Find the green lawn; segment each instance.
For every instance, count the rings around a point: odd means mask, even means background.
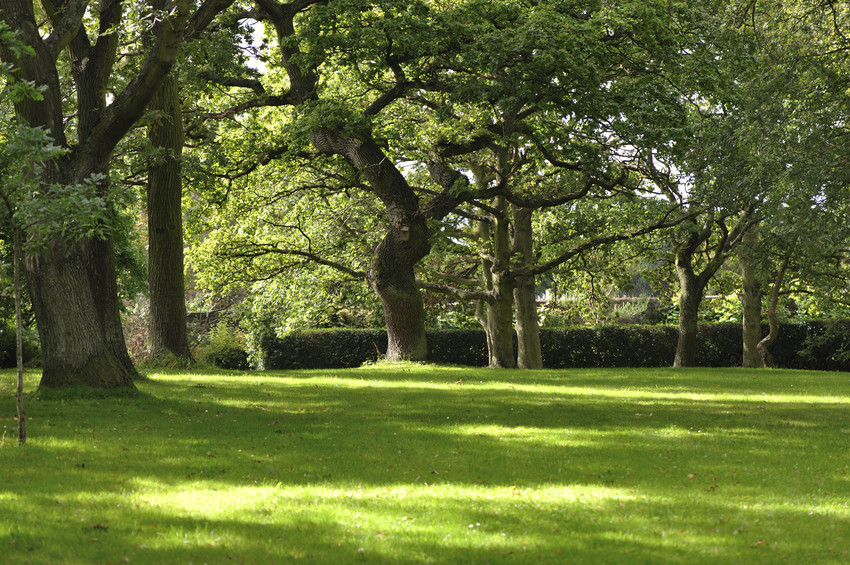
[[[0,373],[0,414],[4,436],[0,450],[0,562],[5,563],[452,563],[850,563],[850,375],[845,373],[733,370],[619,370],[515,371],[402,365],[330,371],[194,374],[162,371],[139,385],[143,394],[129,399],[27,399],[29,443],[21,448],[15,442],[14,372]],[[29,374],[26,388],[34,392],[38,375]]]

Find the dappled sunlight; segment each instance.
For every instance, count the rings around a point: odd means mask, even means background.
[[[772,563],[787,555],[790,563],[850,558],[833,540],[850,538],[850,468],[846,463],[850,417],[838,399],[847,398],[843,376],[825,374],[821,382],[806,382],[807,393],[799,397],[785,390],[795,374],[780,374],[778,383],[715,377],[709,372],[686,373],[678,384],[654,371],[621,373],[595,372],[510,372],[462,369],[413,369],[402,376],[378,370],[212,376],[166,373],[139,384],[145,394],[136,398],[31,402],[31,440],[26,447],[0,449],[6,480],[0,484],[0,512],[23,517],[16,527],[0,526],[0,547],[30,548],[52,560],[39,530],[45,522],[63,543],[76,544],[101,560],[158,563],[164,555],[183,557],[183,562],[279,561],[403,563],[511,562],[596,563],[600,551],[655,563],[710,561]]]

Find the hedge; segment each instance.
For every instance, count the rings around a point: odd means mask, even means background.
[[[677,338],[677,328],[672,326],[646,326],[621,325],[602,327],[581,327],[562,329],[541,329],[541,343],[544,368],[656,367],[669,366],[674,358]],[[385,330],[341,330],[304,331],[284,338],[267,337],[261,340],[262,367],[266,369],[332,368],[355,367],[377,359],[386,350],[387,338]],[[850,322],[809,322],[798,324],[781,324],[779,336],[771,350],[777,367],[819,370],[850,370]],[[486,337],[482,330],[432,330],[427,332],[430,362],[474,366],[487,366]],[[714,367],[740,366],[742,356],[742,336],[740,323],[702,324],[699,331],[698,365]]]

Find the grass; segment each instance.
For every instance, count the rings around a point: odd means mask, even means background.
[[[14,373],[0,373],[0,470],[0,560],[4,563],[463,563],[850,563],[850,375],[843,373],[731,370],[621,370],[511,371],[402,365],[331,371],[273,372],[263,374],[162,372],[139,384],[141,396],[120,398],[34,398],[38,374],[27,375],[29,441],[23,448],[15,445]]]

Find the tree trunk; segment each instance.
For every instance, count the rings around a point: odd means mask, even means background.
[[[43,357],[43,371],[40,386],[48,388],[61,388],[78,385],[99,388],[134,388],[132,378],[135,374],[124,346],[122,355],[115,353],[118,346],[114,328],[105,328],[102,319],[110,318],[110,302],[116,302],[114,310],[117,314],[117,302],[114,294],[108,294],[109,284],[92,284],[89,267],[95,267],[88,259],[98,255],[88,248],[89,242],[85,240],[70,246],[61,242],[54,243],[50,248],[28,259],[28,278],[33,308],[36,316]],[[113,271],[112,286],[115,280]]]
[[[680,308],[679,319],[679,332],[674,363],[674,367],[691,367],[696,365],[696,358],[699,305],[702,297],[700,292],[696,289],[694,281],[690,279],[682,285],[679,303]]]
[[[674,367],[691,367],[696,365],[696,353],[698,342],[697,338],[699,309],[703,296],[705,285],[709,277],[705,272],[698,277],[694,271],[692,260],[696,239],[692,239],[689,243],[679,246],[676,250],[676,271],[680,283],[679,316],[679,332],[677,346],[674,361]]]
[[[424,305],[415,277],[414,266],[430,252],[429,236],[425,218],[420,209],[418,197],[405,178],[374,141],[351,138],[339,131],[321,129],[310,134],[311,141],[320,152],[341,155],[366,179],[373,194],[381,200],[387,212],[389,223],[384,239],[375,247],[367,274],[367,280],[383,304],[388,335],[387,360],[424,360],[428,357],[424,323]]]
[[[183,126],[176,78],[172,73],[163,82],[152,100],[150,109],[157,113],[156,119],[149,129],[149,138],[154,146],[163,151],[149,167],[147,202],[149,247],[148,266],[150,301],[150,329],[151,345],[150,360],[154,361],[170,354],[178,358],[192,361],[187,332],[184,275],[184,247],[182,221],[182,202],[181,158],[183,146]]]
[[[761,339],[761,319],[762,291],[760,282],[757,277],[754,253],[758,238],[757,233],[754,229],[744,236],[743,244],[739,251],[739,258],[741,266],[742,284],[742,292],[741,296],[742,314],[743,357],[741,366],[751,368],[763,368],[764,364],[761,356],[758,351],[758,344]]]
[[[519,368],[530,369],[542,369],[542,359],[535,287],[535,280],[533,276],[516,276],[514,282],[514,296],[518,345],[517,364]],[[513,206],[514,225],[513,244],[513,252],[520,259],[522,269],[530,269],[533,263],[533,254],[532,209]]]
[[[504,215],[505,202],[503,197],[496,197],[493,207],[499,211],[495,216],[478,224],[478,235],[482,245],[482,273],[485,290],[488,296],[484,306],[484,317],[479,319],[485,331],[488,347],[488,366],[495,368],[516,368],[516,362],[513,340],[513,280],[510,271],[510,239],[507,219]]]
[[[128,353],[122,322],[118,297],[117,275],[113,240],[111,236],[104,239],[93,239],[85,242],[84,248],[87,252],[88,268],[88,273],[92,294],[95,298],[96,311],[103,331],[107,348],[127,373],[134,378],[139,376]]]
[[[78,5],[44,0],[38,22],[30,0],[4,0],[0,18],[20,34],[32,51],[25,53],[0,48],[0,57],[13,66],[18,77],[44,89],[42,98],[15,101],[15,114],[31,126],[44,126],[57,146],[69,149],[68,154],[46,168],[41,177],[40,198],[52,198],[52,185],[75,186],[91,181],[93,174],[106,174],[115,147],[142,115],[155,90],[168,73],[176,57],[192,4],[181,0],[167,9],[173,13],[155,25],[156,39],[135,74],[107,105],[108,82],[116,76],[113,71],[121,38],[116,33],[99,33],[93,43],[88,34],[94,26],[80,25],[83,14]],[[136,374],[126,350],[119,314],[112,241],[57,237],[50,245],[27,258],[27,278],[42,346],[43,370],[41,386],[55,388],[78,385],[100,388],[133,388],[132,376]],[[89,17],[98,19],[98,30],[120,29],[124,12],[120,2],[106,2]],[[76,141],[72,148],[65,134],[64,106],[72,108]],[[58,57],[66,52],[70,60],[58,65]],[[48,38],[44,31],[44,24],[54,27]],[[61,85],[73,83],[73,94]],[[31,230],[46,229],[34,223]],[[73,221],[64,227],[73,230]]]
[[[782,287],[789,262],[794,253],[799,237],[800,230],[798,228],[794,235],[788,250],[779,267],[772,285],[770,302],[769,302],[767,314],[769,326],[769,333],[757,345],[757,350],[761,357],[764,366],[768,368],[774,368],[775,364],[770,349],[777,338],[779,333],[779,326],[777,314],[779,295]]]
[[[26,444],[26,415],[23,402],[23,333],[20,264],[22,255],[20,232],[13,219],[13,281],[16,330],[16,397],[18,440],[18,445]],[[12,216],[10,206],[10,218]]]
[[[380,299],[384,309],[388,338],[386,358],[391,361],[409,360],[418,361],[427,359],[427,345],[424,322],[425,318],[424,307],[420,291],[416,283],[413,265],[407,262],[400,256],[398,247],[406,242],[400,241],[397,233],[391,231],[375,249],[367,276],[369,283]]]

